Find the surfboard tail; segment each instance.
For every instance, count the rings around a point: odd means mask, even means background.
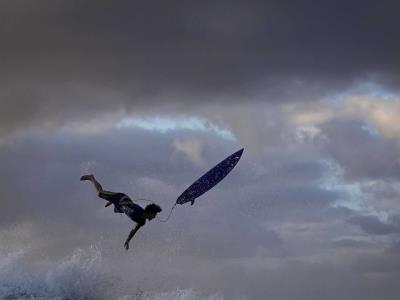
[[[176,201],[177,204],[183,204],[189,202],[194,202],[195,198],[191,197],[187,197],[187,196],[182,194]]]

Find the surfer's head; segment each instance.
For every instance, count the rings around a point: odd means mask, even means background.
[[[148,205],[147,205],[144,210],[144,217],[149,220],[151,220],[155,218],[157,214],[158,213],[162,211],[161,207],[159,205],[152,203]]]

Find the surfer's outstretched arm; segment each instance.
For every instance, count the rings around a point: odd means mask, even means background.
[[[128,237],[126,241],[125,242],[124,246],[127,251],[129,248],[129,243],[130,241],[139,229],[142,226],[138,224],[130,231],[130,232]]]
[[[101,185],[95,178],[93,174],[88,174],[90,175],[85,175],[81,176],[80,180],[83,181],[91,181],[93,184],[97,192],[98,193],[99,193],[103,191],[103,189]]]

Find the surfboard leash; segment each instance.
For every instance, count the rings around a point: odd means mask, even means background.
[[[175,203],[172,207],[167,218],[165,219],[160,219],[157,215],[156,217],[159,222],[167,222],[170,218],[175,207],[176,207],[177,203]],[[143,198],[137,198],[139,199],[135,199],[135,201],[140,201],[153,202],[155,201]]]
[[[166,219],[162,219],[158,218],[158,217],[157,215],[157,220],[160,222],[167,222],[171,216],[173,211],[177,204],[176,202],[172,207],[168,216]]]

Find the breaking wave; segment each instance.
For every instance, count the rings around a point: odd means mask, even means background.
[[[74,300],[95,300],[107,299],[132,300],[224,300],[219,296],[201,296],[192,290],[179,290],[171,292],[159,293],[148,293],[140,291],[133,295],[116,295],[114,292],[118,290],[115,286],[116,279],[104,273],[101,268],[102,260],[101,251],[95,248],[87,250],[78,249],[70,256],[57,263],[53,262],[45,262],[35,265],[29,264],[29,252],[22,250],[0,256],[0,299],[3,300]]]
[[[0,258],[0,299],[8,300],[21,299],[52,299],[56,300],[79,299],[103,299],[110,287],[110,281],[105,274],[100,272],[101,258],[100,250],[94,249],[87,251],[79,249],[70,256],[60,262],[52,263],[49,267],[49,263],[44,263],[34,266],[27,266],[27,252],[23,250],[16,252],[10,253],[5,256]]]

